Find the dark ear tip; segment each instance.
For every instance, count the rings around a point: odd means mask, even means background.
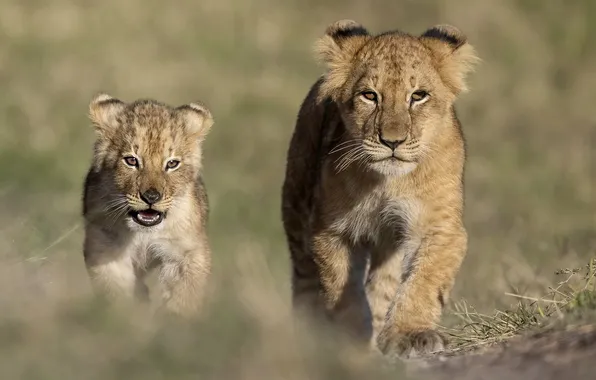
[[[98,107],[104,104],[111,103],[121,103],[123,102],[118,99],[114,98],[106,93],[104,92],[97,92],[93,97],[90,103],[90,108]]]
[[[456,49],[463,45],[467,42],[466,36],[456,27],[452,25],[446,24],[441,24],[433,27],[424,32],[421,37],[433,38],[438,39],[447,43]]]
[[[206,105],[202,102],[198,101],[194,101],[194,102],[189,103],[178,107],[178,109],[184,109],[189,110],[200,113],[206,114],[210,114],[210,111]]]
[[[96,104],[111,100],[112,99],[114,99],[111,96],[104,92],[97,92],[92,98],[91,102],[92,104]]]
[[[362,25],[355,21],[350,19],[344,19],[337,21],[327,27],[325,34],[330,36],[334,38],[343,37],[347,37],[357,35],[368,35],[368,32]]]

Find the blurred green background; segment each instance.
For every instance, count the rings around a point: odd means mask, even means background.
[[[375,33],[397,28],[417,35],[434,24],[450,23],[463,30],[483,61],[469,80],[471,91],[461,97],[456,106],[468,141],[465,218],[470,238],[469,252],[456,283],[452,301],[464,298],[481,311],[506,306],[516,301],[504,293],[540,294],[553,280],[554,269],[581,264],[596,253],[596,95],[596,3],[592,0],[559,1],[527,0],[424,0],[410,1],[218,0],[186,1],[126,0],[82,1],[0,0],[0,303],[0,320],[8,326],[21,323],[28,335],[38,319],[60,314],[65,301],[87,297],[90,291],[83,265],[80,202],[83,179],[91,158],[94,135],[86,116],[88,101],[100,90],[126,101],[149,97],[177,106],[197,99],[207,104],[217,121],[205,143],[205,179],[211,203],[209,230],[215,263],[215,279],[225,294],[241,294],[219,309],[206,328],[217,342],[222,339],[215,331],[226,331],[234,343],[235,330],[247,340],[256,326],[241,328],[253,312],[261,318],[266,303],[274,299],[270,317],[277,322],[276,310],[289,302],[289,262],[280,217],[280,194],[287,148],[300,102],[323,68],[316,65],[311,48],[328,24],[343,18],[353,18]],[[26,376],[13,355],[5,359],[21,378],[53,378],[35,373]],[[71,323],[65,326],[56,336],[70,336]],[[24,350],[22,360],[39,355]],[[251,290],[260,301],[248,301]],[[49,364],[41,373],[53,373]]]

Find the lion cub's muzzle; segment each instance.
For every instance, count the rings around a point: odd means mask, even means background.
[[[411,162],[414,160],[406,153],[411,153],[411,149],[407,146],[409,145],[408,138],[407,134],[401,135],[397,135],[389,136],[385,137],[383,134],[379,133],[378,138],[379,145],[384,147],[385,152],[384,157],[380,158],[379,157],[379,161],[396,162]]]
[[[139,224],[146,227],[151,227],[160,224],[165,217],[165,212],[155,209],[156,204],[162,199],[162,194],[154,188],[151,188],[146,191],[139,194],[139,197],[147,208],[141,209],[134,209],[129,212],[129,214],[134,221]]]

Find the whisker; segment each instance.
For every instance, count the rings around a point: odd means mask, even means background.
[[[357,138],[351,138],[340,142],[336,145],[339,146],[350,143],[350,142],[359,141],[361,140]],[[343,136],[339,138],[341,139],[345,134],[345,131]]]
[[[370,157],[366,152],[362,152],[360,155],[355,158],[353,162],[357,163],[359,168],[364,168],[368,162],[371,158]]]
[[[353,147],[361,144],[362,142],[358,139],[352,139],[354,140],[349,140],[341,143],[335,146],[329,153],[330,154],[341,151],[342,150],[350,148],[348,147]]]
[[[356,147],[351,149],[346,152],[345,152],[338,158],[333,162],[336,163],[343,161],[346,158],[353,154],[360,149]]]
[[[355,149],[351,150],[349,155],[344,155],[340,163],[336,166],[337,174],[347,169],[352,163],[357,161],[368,155],[366,151],[361,147],[359,149]]]
[[[128,210],[128,208],[127,207],[123,207],[108,215],[107,214],[107,219],[110,224],[113,225],[125,215]]]
[[[335,148],[327,154],[329,155],[348,149],[357,147],[361,144],[359,143],[356,143],[349,145],[338,148],[337,147]]]
[[[345,163],[348,162],[351,157],[358,153],[359,150],[357,148],[353,148],[343,154],[335,161],[338,172],[340,172],[342,167],[345,166]]]
[[[122,205],[126,205],[127,204],[126,200],[119,199],[112,202],[108,202],[104,208],[103,211],[105,212],[109,212],[114,209],[120,208]]]
[[[440,170],[445,171],[448,169],[447,164],[443,161],[432,154],[432,153],[436,153],[439,152],[430,145],[432,144],[428,144],[418,152],[423,159],[428,160],[433,160],[433,165],[434,165],[438,166]],[[437,144],[433,144],[438,148],[439,147]]]
[[[350,139],[341,142],[336,145],[337,147],[341,146],[354,142],[359,142],[362,140],[358,139],[354,138],[355,139]]]
[[[122,202],[116,203],[104,208],[104,211],[107,213],[111,213],[122,208],[123,207],[125,207],[129,204],[126,201]]]
[[[115,202],[108,204],[107,203],[104,207],[104,211],[109,211],[112,209],[120,207],[122,204],[126,204],[128,202],[124,201],[119,201],[121,202]]]

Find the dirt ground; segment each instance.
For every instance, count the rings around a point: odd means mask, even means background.
[[[551,328],[526,334],[506,341],[472,349],[442,354],[432,359],[410,362],[409,368],[416,377],[444,380],[527,380],[592,379],[596,378],[596,326],[592,324],[572,326],[563,329]]]

